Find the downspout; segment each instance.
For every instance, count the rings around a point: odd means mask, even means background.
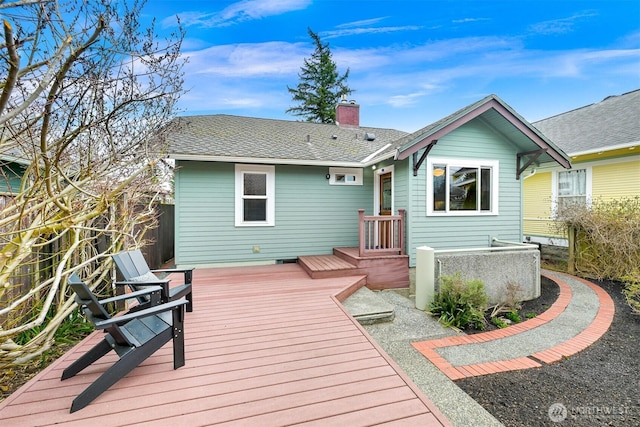
[[[520,234],[521,240],[524,241],[525,240],[524,229],[524,181],[529,178],[530,178],[536,174],[537,170],[536,168],[533,168],[527,176],[523,177],[522,181],[521,182],[521,206],[520,225],[520,229],[521,233]]]
[[[523,181],[535,175],[537,171],[536,167],[535,169],[534,167],[529,174],[530,175],[528,175],[524,177],[523,176]]]

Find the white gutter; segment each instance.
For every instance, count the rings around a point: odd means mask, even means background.
[[[640,141],[633,142],[604,147],[596,148],[579,152],[571,153],[567,153],[571,157],[575,157],[583,155],[594,154],[610,151],[627,148],[632,149],[640,146]]]
[[[239,163],[254,164],[270,164],[316,166],[341,167],[351,167],[358,168],[367,167],[363,163],[357,162],[335,161],[308,160],[296,159],[259,158],[237,157],[212,156],[184,154],[168,154],[167,157],[176,160],[187,160],[192,161],[215,162]]]

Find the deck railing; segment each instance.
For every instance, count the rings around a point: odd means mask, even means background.
[[[398,215],[364,216],[364,210],[359,209],[359,256],[363,256],[391,254],[396,254],[405,255],[405,232],[404,228],[405,218],[405,209],[398,209]]]

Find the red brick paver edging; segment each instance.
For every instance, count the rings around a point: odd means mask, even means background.
[[[552,277],[543,270],[542,275],[558,284],[560,293],[555,303],[545,312],[534,318],[510,327],[472,335],[462,335],[412,343],[415,348],[452,380],[515,370],[540,367],[542,363],[550,364],[559,361],[564,357],[569,357],[583,350],[596,341],[607,331],[613,320],[615,309],[611,297],[602,289],[589,281],[573,276],[569,276],[590,287],[597,295],[599,302],[599,309],[593,321],[588,325],[586,329],[571,339],[542,351],[537,352],[530,355],[507,360],[493,361],[460,366],[454,366],[438,353],[435,349],[444,347],[468,345],[497,340],[518,334],[538,327],[556,318],[565,310],[572,298],[572,292],[568,284],[558,277]]]

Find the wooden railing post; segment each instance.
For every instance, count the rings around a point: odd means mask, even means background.
[[[364,209],[359,209],[358,211],[359,223],[359,255],[360,257],[364,256],[365,246],[365,230],[364,213],[365,213]]]

